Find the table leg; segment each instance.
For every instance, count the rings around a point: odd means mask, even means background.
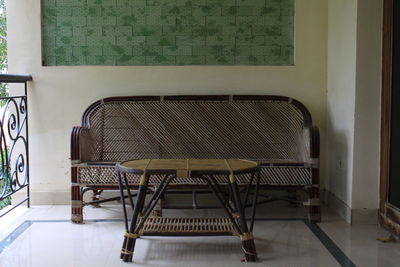
[[[255,218],[257,203],[259,190],[260,178],[260,171],[258,171],[256,181],[255,191],[254,193],[252,207],[252,215],[250,223],[249,231],[252,232],[253,232],[253,229]]]
[[[136,203],[134,206],[132,218],[129,230],[129,232],[125,233],[123,245],[121,252],[121,257],[124,262],[131,262],[133,257],[134,247],[135,247],[136,239],[140,237],[135,231],[136,226],[140,212],[142,211],[146,195],[149,178],[145,173],[141,176]],[[129,187],[126,189],[129,190]]]
[[[127,233],[129,229],[127,215],[125,199],[124,194],[124,189],[122,181],[122,176],[126,174],[120,174],[122,173],[118,172],[118,179],[119,187],[121,198],[121,203],[122,203],[124,218],[125,230]],[[123,247],[127,246],[126,245],[126,239],[124,239]],[[120,257],[122,260],[122,253]],[[128,186],[127,189],[128,191]]]
[[[244,210],[242,204],[238,187],[236,181],[235,177],[232,173],[229,177],[230,185],[232,192],[235,206],[239,216],[239,225],[243,234],[240,236],[242,243],[242,248],[244,252],[245,256],[245,261],[257,261],[257,254],[254,241],[252,234],[249,230],[246,221]]]

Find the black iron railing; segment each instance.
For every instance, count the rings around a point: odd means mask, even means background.
[[[28,128],[28,112],[27,89],[27,82],[32,80],[32,77],[27,75],[16,75],[0,74],[0,84],[9,84],[10,92],[10,96],[0,97],[0,208],[4,208],[0,212],[0,218],[15,208],[26,202],[29,208],[30,203],[29,182],[29,151]],[[23,198],[15,203],[11,203],[11,198],[16,192],[23,191],[27,193]],[[13,84],[21,84],[22,88],[18,88],[18,86]]]

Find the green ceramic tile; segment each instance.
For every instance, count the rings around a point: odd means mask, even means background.
[[[103,47],[101,46],[74,46],[73,49],[73,56],[77,57],[90,56],[99,56],[103,55]]]
[[[72,7],[72,15],[75,16],[101,16],[102,12],[102,11],[101,7],[94,6],[90,7],[86,6],[82,6],[80,7]]]
[[[87,25],[90,26],[104,26],[108,25],[113,26],[111,25],[116,25],[117,17],[115,16],[87,16]]]
[[[205,56],[195,56],[191,55],[193,56],[176,56],[176,64],[179,65],[203,65],[206,63],[205,58]]]
[[[116,6],[116,0],[87,0],[87,5],[91,6],[95,5],[93,6]],[[73,1],[75,0],[71,0]]]
[[[56,0],[42,0],[42,4],[45,8],[47,7],[56,6]]]
[[[66,8],[67,7],[48,6],[47,8],[46,6],[45,12],[47,16],[51,16],[55,17],[60,16],[69,16],[74,15],[72,9],[68,7]],[[75,7],[78,8],[83,8],[81,7]]]
[[[103,28],[98,26],[76,26],[78,27],[73,27],[73,35],[76,36],[84,36],[88,37],[93,36],[102,36],[103,32]]]
[[[261,46],[265,44],[265,38],[263,35],[259,36],[255,35],[244,34],[242,35],[237,35],[236,38],[236,45],[256,45]]]
[[[196,17],[192,16],[177,16],[176,19],[176,25],[179,26],[193,25],[194,26],[205,25],[206,21],[206,17],[204,16],[200,16]]]
[[[157,46],[139,45],[137,45],[132,47],[132,55],[145,56],[158,56],[162,55],[163,49],[163,47]]]
[[[146,56],[146,65],[175,65],[175,56],[172,56],[161,55],[157,56]]]
[[[227,45],[234,44],[235,42],[235,36],[231,35],[232,36],[227,35],[225,36],[207,36],[206,39],[206,45],[208,46],[223,45]]]
[[[257,56],[267,55],[268,56],[280,56],[282,55],[282,51],[281,47],[276,45],[277,46],[252,46],[252,55]]]
[[[221,7],[213,6],[198,6],[192,8],[192,15],[197,17],[198,16],[221,16],[222,10],[221,12]]]
[[[117,19],[117,25],[120,26],[132,26],[130,27],[137,25],[145,25],[146,23],[146,18],[145,14],[132,14],[134,15],[124,16],[118,16]]]
[[[200,65],[216,65],[283,65],[294,64],[294,0],[42,0],[42,38],[43,64],[51,66],[58,65]]]
[[[205,39],[207,39],[203,36],[198,36],[189,35],[185,36],[176,36],[176,45],[180,46],[181,45],[185,46],[187,45],[191,46],[198,45],[205,45]]]
[[[282,32],[282,27],[280,26],[267,26],[269,25],[263,26],[258,26],[256,25],[252,27],[252,34],[255,35],[263,35],[267,37],[281,36]]]
[[[102,35],[105,36],[132,36],[133,32],[132,30],[132,26],[103,26],[102,29]]]
[[[146,6],[146,0],[116,0],[116,5],[119,6],[135,6],[133,7],[142,6]]]
[[[270,0],[236,0],[236,4],[239,6],[248,6],[261,7],[266,6],[267,2],[270,2]]]
[[[86,0],[56,0],[56,6],[70,6],[68,7],[77,6],[85,6],[87,2]],[[46,2],[43,3],[46,4]],[[93,1],[95,0],[92,0]]]
[[[146,45],[153,46],[174,46],[175,44],[175,36],[147,36],[145,41]]]
[[[206,5],[211,6],[221,6],[219,7],[228,6],[234,6],[236,4],[236,0],[206,0]]]
[[[86,17],[82,16],[77,17],[73,16],[58,16],[57,19],[57,26],[85,26],[86,24]]]
[[[226,46],[193,46],[193,47],[192,51],[193,55],[199,55],[203,56],[211,55],[215,57],[218,56],[233,56],[234,54],[233,47],[235,46],[230,47]]]
[[[145,25],[143,26],[133,26],[133,35],[140,36],[157,36],[162,35],[163,27],[164,26],[153,26]]]
[[[104,46],[115,45],[116,43],[116,37],[114,36],[88,36],[86,39],[87,45],[90,46],[100,45]]]
[[[114,56],[87,56],[86,59],[86,63],[89,65],[116,65],[116,57]]]
[[[222,26],[193,26],[192,29],[192,34],[195,36],[202,36],[207,37],[223,35],[223,30]]]
[[[146,65],[146,57],[144,56],[132,56],[124,55],[116,58],[116,64],[119,65]]]
[[[147,0],[146,3],[147,6],[172,6],[177,5],[177,4],[175,0]]]
[[[265,64],[264,57],[265,56],[255,56],[250,55],[246,56],[236,56],[235,59],[235,64],[242,65],[261,65]]]
[[[173,56],[184,55],[192,55],[192,46],[166,46],[164,47],[163,48],[163,55]]]
[[[235,26],[236,24],[236,17],[234,16],[207,16],[207,26]]]
[[[101,15],[104,16],[128,16],[132,15],[132,7],[128,6],[108,6],[104,7],[101,7]]]
[[[178,15],[185,16],[191,16],[192,14],[192,8],[187,6],[163,6],[162,9],[162,16],[180,16]]]
[[[211,65],[233,65],[234,63],[234,56],[206,56],[206,64]]]
[[[144,36],[118,36],[116,40],[116,44],[119,45],[124,45],[122,46],[128,45],[132,46],[133,45],[138,45],[145,44],[146,37]]]
[[[165,35],[175,35],[173,36],[182,35],[191,35],[192,33],[192,26],[185,26],[181,25],[179,26],[162,26],[162,34]]]
[[[126,55],[132,55],[132,51],[131,46],[127,45],[123,46],[124,45],[109,45],[107,46],[103,46],[103,55],[119,56]]]
[[[43,60],[43,65],[46,66],[52,66],[57,65],[56,57],[48,56],[46,57],[44,57]]]
[[[174,16],[157,16],[147,15],[146,18],[146,25],[155,26],[153,25],[168,26],[174,26],[176,22],[176,17]]]

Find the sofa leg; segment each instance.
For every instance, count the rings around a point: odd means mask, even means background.
[[[308,219],[310,223],[317,223],[321,222],[321,210],[320,206],[310,206],[309,209],[309,215]]]
[[[81,187],[79,186],[71,186],[71,222],[74,223],[79,224],[83,224],[83,203],[81,193]]]
[[[93,189],[92,197],[92,201],[96,201],[100,200],[100,196],[103,191],[104,190],[101,190]],[[94,207],[97,208],[101,208],[101,205],[96,203],[92,203],[94,204],[90,204]]]
[[[321,207],[319,195],[319,188],[317,187],[313,187],[308,190],[309,197],[308,201],[304,203],[309,208],[308,219],[310,223],[314,223],[321,222]]]

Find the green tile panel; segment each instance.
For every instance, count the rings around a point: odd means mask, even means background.
[[[42,0],[42,44],[43,66],[84,65],[290,65],[294,63],[294,0]]]

